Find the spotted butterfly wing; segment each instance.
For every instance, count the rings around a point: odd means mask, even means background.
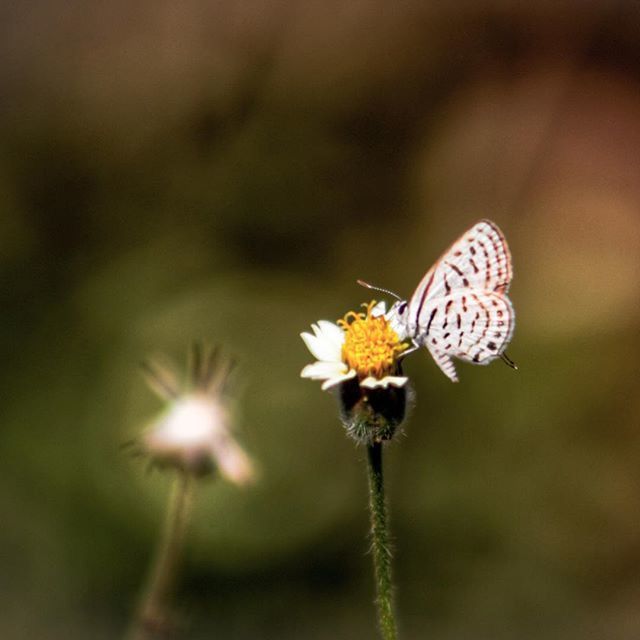
[[[444,373],[453,381],[458,381],[452,357],[478,364],[487,364],[502,355],[513,334],[515,314],[507,293],[512,277],[511,257],[505,238],[497,226],[489,220],[482,220],[467,231],[448,249],[423,278],[403,313],[404,333],[420,346],[426,346]]]

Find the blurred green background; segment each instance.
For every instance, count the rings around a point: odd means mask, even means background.
[[[403,437],[389,447],[387,462],[402,639],[636,639],[640,634],[640,152],[640,6],[635,2],[471,3],[383,2],[89,2],[2,3],[0,25],[0,247],[2,366],[0,581],[0,638],[120,638],[146,571],[169,488],[169,479],[119,451],[161,408],[137,369],[143,357],[163,352],[179,362],[193,338],[222,344],[240,363],[237,379],[239,437],[261,466],[261,483],[246,491],[211,481],[199,491],[178,600],[192,639],[374,638],[373,589],[367,543],[365,454],[344,437],[333,398],[298,374],[312,358],[297,335],[320,317],[333,320],[371,297],[354,283],[360,277],[408,296],[432,262],[462,231],[483,216],[497,221],[509,240],[516,266],[512,294],[518,320],[510,355],[521,366],[517,374],[498,362],[488,368],[458,364],[461,384],[451,385],[425,352],[406,361],[417,397]]]

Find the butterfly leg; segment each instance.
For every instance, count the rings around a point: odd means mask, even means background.
[[[404,357],[416,351],[420,348],[421,345],[419,344],[414,340],[412,340],[412,346],[402,353],[402,357]]]

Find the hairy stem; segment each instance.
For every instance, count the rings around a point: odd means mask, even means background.
[[[391,555],[384,490],[382,464],[382,442],[376,442],[368,446],[368,458],[370,501],[371,531],[376,587],[376,601],[380,630],[384,640],[397,640],[396,624],[393,611],[393,586],[391,574]]]
[[[166,638],[172,635],[173,624],[171,619],[170,602],[173,593],[189,516],[192,493],[192,478],[186,473],[180,473],[176,479],[169,502],[164,530],[160,539],[156,554],[145,590],[128,636],[129,640],[153,640],[157,638]]]

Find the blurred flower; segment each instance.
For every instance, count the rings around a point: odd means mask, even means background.
[[[227,386],[232,363],[219,360],[218,351],[205,351],[194,345],[187,388],[181,391],[174,371],[169,367],[147,363],[145,367],[149,384],[162,397],[169,402],[167,409],[151,426],[143,436],[140,444],[142,449],[151,459],[153,463],[161,467],[173,467],[197,476],[202,476],[217,470],[226,479],[238,485],[246,484],[254,477],[253,465],[248,456],[232,436],[230,416],[227,399]]]
[[[314,334],[305,332],[300,334],[311,354],[317,358],[317,362],[306,366],[301,373],[302,377],[318,380],[323,380],[322,389],[326,390],[350,379],[357,378],[360,386],[371,389],[390,386],[402,387],[407,383],[408,378],[396,375],[399,371],[399,358],[407,348],[385,317],[386,309],[384,303],[377,304],[373,301],[362,305],[367,312],[357,312],[351,311],[335,324],[322,319],[312,326]]]
[[[301,372],[302,377],[323,381],[322,390],[338,387],[341,405],[341,417],[348,434],[358,442],[369,444],[391,439],[405,416],[408,378],[402,375],[401,359],[408,346],[402,341],[385,316],[386,310],[384,303],[372,302],[363,305],[365,312],[350,311],[336,324],[322,320],[312,326],[314,333],[302,333],[301,337],[317,362],[307,365]]]

